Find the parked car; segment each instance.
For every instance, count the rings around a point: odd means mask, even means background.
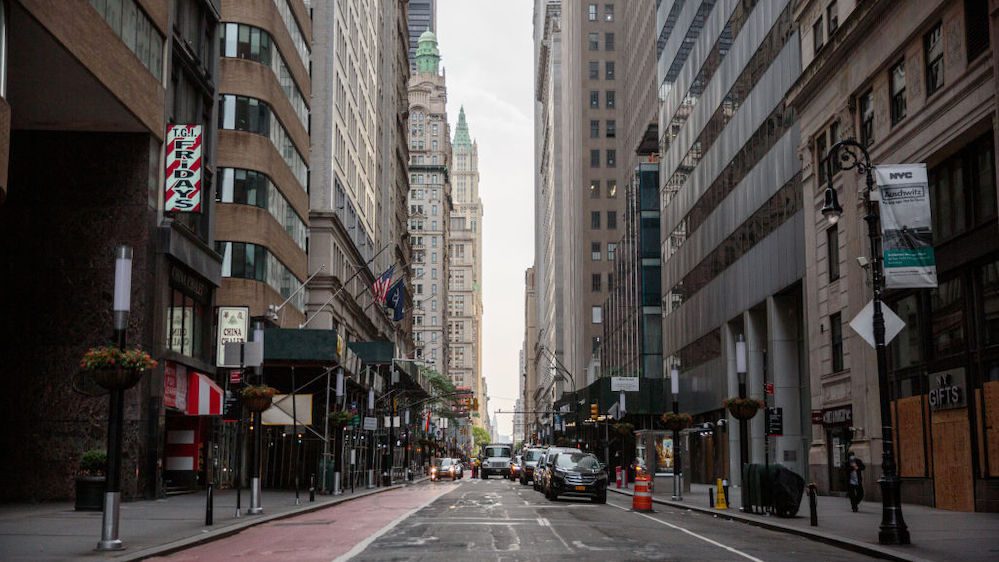
[[[552,469],[552,463],[555,456],[561,453],[583,453],[580,449],[573,447],[549,447],[545,452],[543,459],[545,465],[541,468],[540,473],[536,472],[535,478],[540,480],[536,489],[547,495]]]
[[[528,481],[535,481],[535,471],[538,463],[542,456],[544,451],[538,448],[531,448],[525,449],[521,456],[521,468],[519,478],[521,485],[527,485]]]
[[[522,469],[522,464],[521,455],[518,454],[513,457],[510,462],[510,470],[508,476],[509,480],[517,480],[519,476]]]
[[[482,464],[480,468],[480,475],[482,479],[487,479],[489,475],[493,475],[498,474],[508,478],[510,470],[510,461],[512,457],[513,448],[512,444],[492,444],[483,446],[481,454]]]
[[[565,452],[556,454],[549,468],[550,478],[546,496],[552,502],[560,496],[587,497],[596,503],[606,503],[607,493],[607,474],[601,467],[596,455],[588,453]]]
[[[432,481],[437,481],[446,478],[451,480],[455,480],[461,478],[461,472],[460,465],[455,459],[449,458],[438,458],[435,463],[431,468],[431,472],[430,476]]]
[[[542,489],[543,476],[547,454],[547,448],[543,448],[541,451],[541,455],[535,467],[533,482],[533,489],[540,492]]]

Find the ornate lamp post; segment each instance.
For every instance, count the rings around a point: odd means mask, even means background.
[[[880,397],[880,410],[882,426],[882,474],[879,480],[882,498],[882,520],[879,533],[879,542],[883,544],[898,545],[910,543],[910,536],[902,514],[900,495],[900,482],[893,453],[893,434],[890,412],[890,388],[887,376],[887,363],[885,333],[885,323],[882,307],[883,274],[881,254],[879,250],[880,234],[879,216],[876,204],[878,200],[870,157],[863,145],[852,139],[847,139],[832,145],[827,156],[827,185],[825,193],[825,204],[821,211],[830,224],[836,224],[843,213],[833,183],[833,163],[838,155],[841,169],[854,169],[865,176],[866,186],[863,192],[871,256],[871,271],[873,295],[873,325]]]
[[[673,428],[673,490],[672,501],[682,501],[682,472],[681,449],[679,437],[680,433],[679,428]],[[679,371],[677,363],[673,363],[671,368],[670,377],[672,400],[672,410],[675,415],[679,415]]]

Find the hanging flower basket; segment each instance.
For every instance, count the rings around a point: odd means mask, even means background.
[[[155,367],[157,363],[148,353],[136,348],[122,350],[116,346],[99,346],[88,349],[81,360],[80,365],[81,369],[90,373],[96,383],[107,390],[122,390],[130,388],[138,382],[146,371]]]
[[[264,385],[246,386],[242,392],[242,399],[248,410],[253,413],[265,411],[270,407],[273,401],[273,396],[278,392],[274,388]]]
[[[335,428],[343,428],[353,417],[350,412],[346,411],[340,410],[336,411],[330,412],[329,418],[331,426]]]
[[[686,413],[679,413],[677,414],[669,412],[662,415],[661,419],[666,429],[672,431],[680,431],[689,427],[692,423],[692,416]]]
[[[760,409],[764,407],[764,403],[761,400],[753,398],[729,398],[723,402],[723,406],[737,419],[741,421],[752,419]]]

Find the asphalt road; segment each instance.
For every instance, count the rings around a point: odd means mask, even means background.
[[[658,506],[655,513],[641,514],[631,511],[631,497],[610,494],[607,505],[592,504],[587,500],[566,499],[550,502],[529,486],[495,478],[485,481],[467,478],[458,482],[441,482],[425,484],[444,494],[432,498],[356,544],[336,560],[431,560],[437,562],[448,560],[572,560],[809,561],[831,561],[872,560],[862,555],[792,535],[770,531],[697,513]]]

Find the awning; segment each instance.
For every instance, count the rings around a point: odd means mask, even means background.
[[[222,415],[223,390],[206,375],[190,371],[188,381],[188,392],[186,413],[193,416],[210,415]]]

